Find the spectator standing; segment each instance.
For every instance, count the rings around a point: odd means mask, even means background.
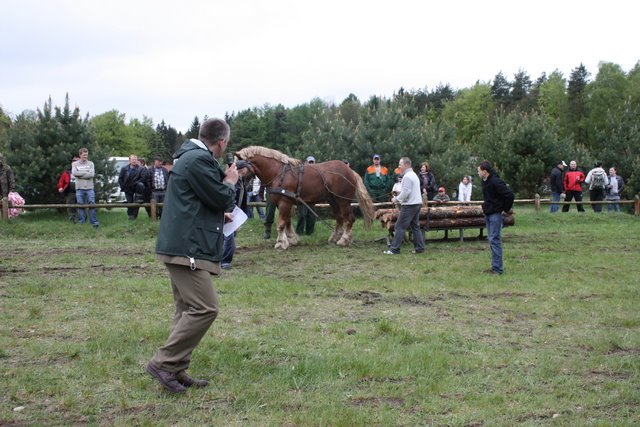
[[[259,193],[264,195],[264,199],[266,203],[266,208],[264,224],[264,233],[263,237],[266,241],[271,238],[271,232],[272,228],[275,218],[275,213],[277,205],[271,201],[269,190],[270,189],[265,187],[264,183],[263,182]]]
[[[551,197],[552,202],[559,202],[564,192],[563,170],[567,165],[564,161],[560,161],[551,171],[550,175],[550,179]],[[552,203],[550,209],[550,213],[556,213],[559,209],[559,203]]]
[[[0,199],[4,198],[8,198],[8,194],[15,191],[15,177],[13,172],[10,166],[6,162],[4,156],[0,153]]]
[[[297,205],[297,218],[296,233],[300,236],[304,234],[309,235],[313,234],[316,222],[316,218],[313,212],[315,205],[313,204],[308,204],[308,206],[302,203]],[[312,167],[315,165],[315,158],[312,156],[308,156],[306,159],[305,164]]]
[[[380,163],[381,159],[379,154],[374,154],[372,158],[373,164],[367,168],[363,181],[365,186],[374,202],[380,203],[389,201],[388,193],[393,184],[387,168]]]
[[[600,161],[598,161],[594,164],[594,168],[590,170],[585,179],[585,183],[589,185],[589,194],[591,202],[604,200],[606,189],[609,184],[609,180],[604,170]],[[602,204],[598,203],[592,203],[592,208],[594,212],[599,213],[602,211]]]
[[[232,206],[234,198],[234,187],[238,179],[238,172],[234,163],[224,172],[216,159],[222,157],[230,138],[230,129],[227,123],[220,119],[207,119],[201,125],[198,139],[186,140],[178,150],[165,198],[165,206],[158,233],[156,251],[159,260],[165,263],[171,279],[175,308],[171,332],[166,342],[156,353],[147,366],[147,371],[169,391],[179,393],[192,386],[201,387],[208,385],[207,380],[195,380],[187,374],[193,352],[217,316],[218,312],[218,298],[210,275],[220,275],[220,262],[222,257],[223,231],[226,210]]]
[[[420,227],[419,219],[420,209],[422,206],[422,197],[420,191],[420,183],[418,177],[411,167],[412,165],[410,158],[406,157],[402,157],[399,162],[399,167],[402,171],[402,177],[401,190],[399,195],[392,198],[392,202],[401,204],[400,211],[395,226],[394,238],[389,248],[384,254],[391,255],[399,254],[406,230],[410,229],[413,236],[414,248],[414,253],[423,253],[425,249],[424,242],[424,237]]]
[[[492,254],[491,268],[483,272],[499,275],[503,273],[503,256],[501,235],[503,222],[502,212],[510,213],[515,197],[513,192],[493,169],[491,165],[488,161],[482,161],[478,167],[478,175],[482,181],[483,199],[482,209],[485,216],[485,222],[488,234],[488,239]]]
[[[445,187],[439,187],[438,192],[435,196],[434,195],[433,201],[437,203],[442,203],[450,201],[450,197],[446,194],[446,190]]]
[[[565,172],[563,181],[565,197],[565,202],[569,202],[575,199],[577,203],[577,208],[578,212],[585,212],[582,203],[583,198],[582,193],[582,184],[585,180],[585,174],[577,166],[577,161],[571,160],[569,165],[569,169]],[[568,212],[570,208],[570,204],[565,204],[562,209],[562,212]]]
[[[621,177],[618,176],[615,167],[611,167],[609,170],[609,183],[607,187],[606,200],[616,202],[621,200],[620,195],[621,189],[620,182],[623,183],[622,187],[624,186],[624,182]],[[609,212],[613,211],[620,212],[620,207],[619,203],[609,203],[607,206],[607,211]]]
[[[248,202],[261,202],[262,200],[261,189],[262,187],[260,179],[256,176],[250,181],[250,186],[251,190],[248,194]],[[264,221],[265,219],[265,214],[263,208],[257,205],[256,209],[261,220]],[[253,207],[249,206],[247,208],[247,213],[249,218],[253,218]]]
[[[471,201],[472,187],[471,177],[464,175],[462,180],[459,184],[458,191],[458,201],[463,202],[467,202]]]
[[[426,162],[421,163],[420,171],[418,176],[420,181],[421,193],[424,199],[428,200],[432,200],[436,195],[438,191],[438,188],[434,174],[430,171],[430,167],[429,163],[425,161]]]
[[[134,154],[129,155],[129,164],[122,167],[119,176],[119,184],[121,189],[125,194],[127,203],[144,203],[146,189],[145,182],[147,177],[145,168],[138,163],[138,157]],[[139,207],[131,207],[127,209],[128,220],[134,220],[138,217]]]
[[[154,164],[152,168],[147,171],[147,186],[150,190],[153,198],[156,203],[163,203],[169,178],[169,173],[163,165],[162,157],[156,156],[154,160]],[[157,215],[160,220],[162,213],[162,207],[157,207]]]
[[[618,174],[617,173],[617,169],[613,168],[615,172],[615,177],[618,183],[618,193],[620,197],[621,201],[624,197],[623,192],[624,192],[625,186],[625,182],[623,178]]]
[[[64,199],[68,206],[72,206],[76,205],[76,179],[72,174],[72,163],[80,159],[75,155],[69,165],[61,174],[58,181],[57,188],[59,193]],[[67,208],[69,219],[72,223],[76,222],[77,209],[74,207],[69,207]]]
[[[95,168],[94,163],[88,160],[89,152],[87,148],[80,148],[79,155],[80,159],[72,163],[72,174],[76,179],[76,200],[79,205],[95,205],[95,197],[94,184]],[[89,221],[94,228],[100,227],[96,215],[96,208],[89,208]],[[77,213],[78,224],[83,224],[86,220],[86,208],[78,208]]]

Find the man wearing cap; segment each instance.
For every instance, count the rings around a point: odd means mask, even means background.
[[[559,202],[561,198],[564,193],[563,170],[567,165],[564,161],[560,161],[551,171],[550,175],[550,179],[551,197],[552,202]],[[556,213],[559,209],[559,205],[556,203],[551,203],[550,213]]]
[[[373,164],[367,168],[364,178],[364,184],[374,202],[388,202],[389,200],[388,196],[389,190],[393,183],[390,178],[388,169],[380,164],[380,154],[373,154]]]
[[[395,226],[394,238],[388,250],[383,253],[386,255],[394,255],[400,253],[400,247],[403,242],[406,230],[411,229],[415,249],[414,253],[423,253],[425,249],[424,244],[424,237],[420,228],[419,217],[422,200],[419,180],[416,174],[411,167],[412,163],[409,157],[401,157],[398,167],[402,170],[402,177],[401,190],[398,196],[392,198],[392,202],[401,204],[400,211]]]
[[[307,205],[302,204],[298,204],[297,209],[297,219],[296,232],[299,236],[304,234],[309,235],[313,234],[316,220],[316,218],[312,211],[309,208],[313,209],[315,205],[311,204]],[[305,161],[305,165],[315,165],[315,158],[312,156],[308,156]]]

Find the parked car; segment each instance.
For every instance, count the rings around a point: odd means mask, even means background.
[[[109,161],[115,162],[114,172],[109,178],[109,183],[115,185],[115,190],[109,195],[107,199],[107,203],[122,203],[126,202],[126,198],[124,192],[120,188],[118,184],[118,179],[121,168],[129,164],[129,157],[110,157]]]

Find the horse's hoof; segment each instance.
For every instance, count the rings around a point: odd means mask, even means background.
[[[279,242],[276,243],[274,247],[276,249],[286,250],[289,246],[289,244],[288,243],[279,241]]]
[[[341,238],[336,244],[339,246],[348,246],[350,245],[350,241],[346,239]]]

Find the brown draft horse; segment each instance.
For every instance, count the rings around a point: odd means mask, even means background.
[[[352,226],[355,220],[351,204],[356,198],[363,214],[366,228],[371,225],[374,214],[373,203],[364,185],[361,177],[340,160],[333,160],[316,164],[305,164],[278,151],[260,146],[250,146],[235,153],[238,159],[246,160],[248,172],[257,176],[269,191],[271,202],[277,205],[279,210],[278,238],[274,248],[283,250],[298,243],[298,237],[291,224],[291,211],[293,205],[302,201],[308,204],[327,202],[331,207],[337,226],[328,241],[345,247],[352,242]]]

